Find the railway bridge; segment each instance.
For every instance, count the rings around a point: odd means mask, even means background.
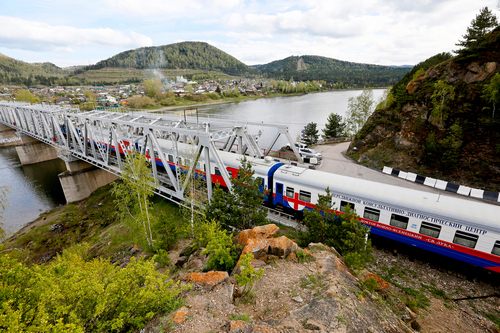
[[[288,142],[292,142],[287,126],[216,119],[189,115],[171,115],[142,112],[114,112],[102,110],[95,110],[87,112],[52,105],[34,104],[0,101],[0,125],[4,125],[16,131],[17,137],[13,136],[3,140],[9,142],[21,141],[29,146],[18,150],[22,163],[27,164],[57,158],[64,160],[68,171],[59,176],[68,202],[80,200],[88,196],[93,190],[112,181],[121,175],[125,155],[136,152],[153,157],[165,166],[169,165],[168,155],[160,148],[159,139],[168,140],[175,149],[174,156],[182,156],[183,152],[178,147],[178,143],[189,143],[193,148],[194,161],[187,172],[188,176],[193,173],[196,163],[203,160],[209,171],[211,163],[215,163],[226,184],[231,184],[224,162],[219,155],[220,150],[231,151],[263,159],[271,150],[280,136],[285,136]],[[151,172],[157,181],[156,194],[178,203],[185,199],[187,181],[182,181],[180,173],[168,167],[160,169],[156,163],[151,163]],[[271,144],[264,150],[259,146],[258,137],[263,133],[251,134],[249,129],[250,125],[257,125],[276,132]],[[206,180],[208,201],[212,194],[211,172],[207,172]],[[303,161],[296,148],[292,147],[299,161]],[[46,144],[33,148],[33,141]],[[179,169],[179,164],[177,160],[174,164]]]

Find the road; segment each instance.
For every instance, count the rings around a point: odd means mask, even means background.
[[[323,154],[323,159],[321,165],[316,169],[322,171],[377,182],[402,187],[424,191],[432,193],[443,193],[444,191],[420,184],[411,182],[397,177],[385,174],[380,171],[374,170],[359,164],[345,157],[342,153],[346,151],[350,143],[351,142],[345,142],[336,144],[315,146],[313,149]],[[451,195],[456,195],[462,198],[468,198],[449,192],[445,193]]]

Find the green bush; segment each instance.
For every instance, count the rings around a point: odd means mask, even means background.
[[[259,270],[255,270],[251,264],[251,260],[255,257],[251,253],[247,253],[242,255],[240,259],[240,265],[242,269],[240,274],[235,274],[235,278],[237,283],[242,289],[240,293],[241,297],[245,297],[252,290],[254,283],[260,279],[264,274],[264,268],[260,268]]]
[[[181,306],[182,300],[178,297],[182,289],[164,275],[156,272],[153,261],[132,259],[126,268],[121,269],[102,259],[84,260],[80,254],[87,251],[82,246],[65,251],[48,265],[35,265],[30,267],[7,255],[0,257],[0,283],[2,287],[0,291],[0,332],[122,332],[142,328],[147,321],[158,313],[169,312]]]
[[[236,264],[237,257],[238,257],[236,245],[233,244],[232,239],[232,234],[228,234],[225,230],[216,229],[214,232],[206,247],[206,249],[202,254],[209,254],[209,258],[207,262],[207,268],[214,270],[224,270],[229,272],[233,269]]]

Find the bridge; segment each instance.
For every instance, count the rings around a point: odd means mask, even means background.
[[[287,126],[248,122],[240,123],[236,121],[199,117],[198,112],[194,115],[171,115],[142,112],[114,112],[103,110],[95,110],[87,112],[51,105],[37,104],[31,105],[27,103],[0,101],[0,123],[16,130],[17,135],[32,138],[51,146],[56,150],[55,156],[65,161],[68,172],[67,176],[59,175],[68,202],[80,200],[93,190],[81,191],[82,180],[77,179],[88,172],[98,173],[83,180],[87,183],[95,183],[94,189],[110,182],[120,176],[126,154],[138,152],[156,159],[166,166],[173,162],[162,147],[159,141],[166,142],[174,149],[177,158],[183,155],[179,143],[189,144],[194,150],[193,162],[187,171],[188,178],[193,172],[198,162],[203,161],[208,171],[212,162],[216,164],[226,184],[231,184],[229,175],[219,154],[221,150],[250,156],[263,159],[273,148],[280,136],[284,136],[289,142],[293,142]],[[158,167],[156,163],[151,163],[152,174],[157,181],[156,194],[178,203],[185,200],[187,181],[180,178],[179,159],[173,163],[176,169]],[[249,126],[265,127],[276,132],[270,146],[263,150],[259,145],[258,139],[262,133],[250,134]],[[211,172],[206,172],[206,181],[208,201],[212,194],[212,185]],[[40,150],[31,153],[31,157],[38,161]],[[293,151],[300,162],[302,161],[297,149],[292,145]],[[104,170],[108,175],[98,172]],[[3,140],[17,141],[8,138]]]

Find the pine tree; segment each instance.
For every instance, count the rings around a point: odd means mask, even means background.
[[[323,129],[323,138],[326,139],[339,137],[343,135],[344,133],[345,127],[345,123],[342,122],[342,118],[341,116],[337,114],[332,113],[328,116],[327,120],[327,124],[325,125],[325,129]]]
[[[480,10],[480,13],[476,17],[476,18],[471,21],[471,25],[467,29],[467,33],[463,37],[464,40],[458,42],[456,45],[462,47],[463,49],[456,51],[459,52],[464,49],[476,46],[480,43],[484,36],[498,26],[497,17],[487,8],[489,7],[485,7]]]
[[[302,131],[303,141],[308,145],[313,145],[317,143],[319,135],[318,134],[317,124],[313,122],[311,122],[306,125]]]

